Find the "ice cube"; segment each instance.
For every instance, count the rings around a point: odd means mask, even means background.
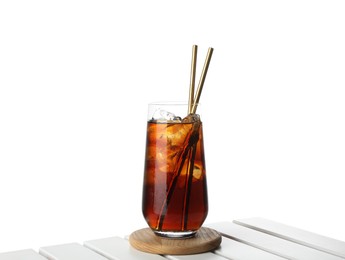
[[[201,178],[200,177],[202,176],[202,169],[196,165],[194,165],[193,173],[193,177],[197,180]]]
[[[161,122],[180,122],[182,121],[181,117],[177,116],[174,114],[168,111],[158,108],[154,113],[152,119]]]
[[[182,122],[185,123],[194,123],[200,121],[200,116],[197,114],[189,114],[189,115],[184,118],[183,118]]]

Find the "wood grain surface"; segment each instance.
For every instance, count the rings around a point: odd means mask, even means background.
[[[148,228],[141,229],[134,232],[130,235],[129,240],[130,244],[135,248],[141,251],[155,254],[184,255],[201,253],[211,251],[219,247],[221,243],[222,239],[221,235],[216,231],[210,228],[202,227],[196,234],[193,238],[179,239],[172,239],[168,238],[160,237],[154,234],[152,230]]]

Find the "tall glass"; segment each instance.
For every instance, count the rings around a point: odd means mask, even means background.
[[[145,165],[143,190],[142,207],[143,214],[150,228],[158,235],[173,238],[181,238],[193,236],[202,225],[208,213],[208,201],[206,177],[203,138],[202,123],[199,115],[191,114],[187,116],[188,104],[180,103],[157,103],[153,104],[149,104]]]

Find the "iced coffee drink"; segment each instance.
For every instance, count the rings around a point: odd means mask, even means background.
[[[185,237],[192,236],[202,225],[208,213],[208,203],[206,177],[202,124],[199,115],[192,114],[182,118],[169,111],[159,108],[149,120],[147,126],[147,136],[144,177],[142,208],[143,214],[150,228],[158,235],[170,237]]]

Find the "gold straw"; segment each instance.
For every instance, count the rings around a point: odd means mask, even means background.
[[[194,101],[193,106],[191,112],[193,114],[195,114],[200,97],[203,87],[209,65],[212,56],[213,50],[213,48],[209,48],[208,51],[204,65],[197,90]]]
[[[197,54],[198,45],[193,45],[192,52],[191,72],[190,77],[190,83],[189,96],[188,109],[188,113],[189,115],[192,111],[192,107],[194,103],[194,97],[195,79],[196,70]]]

